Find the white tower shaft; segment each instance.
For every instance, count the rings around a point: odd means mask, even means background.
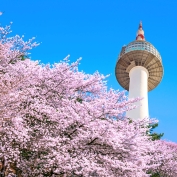
[[[135,109],[131,110],[126,113],[126,116],[131,118],[135,120],[142,119],[146,118],[144,117],[149,117],[148,104],[148,80],[149,74],[147,69],[141,66],[136,66],[132,68],[129,73],[130,80],[129,87],[129,99],[133,98],[137,98],[138,97],[143,98],[143,99],[135,104],[137,106],[139,106]]]

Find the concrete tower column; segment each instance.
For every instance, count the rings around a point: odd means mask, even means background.
[[[141,66],[136,66],[132,68],[129,73],[130,82],[129,85],[129,99],[133,98],[137,98],[138,97],[143,98],[143,99],[135,104],[135,105],[139,106],[137,108],[127,112],[126,115],[126,116],[131,118],[135,120],[142,119],[146,117],[149,117],[148,104],[148,81],[149,73],[147,69],[145,67]]]

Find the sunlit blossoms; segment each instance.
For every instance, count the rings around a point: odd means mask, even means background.
[[[128,100],[123,92],[116,91],[112,89],[108,90],[106,86],[105,77],[97,72],[93,74],[86,74],[78,70],[78,64],[80,60],[70,64],[68,57],[62,61],[53,65],[42,65],[37,61],[33,61],[27,58],[28,50],[37,45],[30,40],[25,43],[21,37],[17,36],[9,38],[6,35],[10,32],[10,27],[2,28],[1,26],[0,31],[1,38],[0,43],[0,144],[0,156],[1,158],[0,169],[2,176],[37,177],[41,177],[45,176],[52,177],[59,176],[68,177],[72,176],[83,177],[97,176],[102,177],[147,177],[156,172],[168,176],[176,176],[176,144],[171,144],[161,141],[153,141],[147,134],[148,130],[147,125],[149,120],[135,122],[123,117],[126,111],[134,108],[134,103],[138,99]]]
[[[156,150],[153,155],[157,164],[158,164],[157,166],[153,166],[150,171],[154,173],[154,174],[158,174],[161,177],[165,176],[170,177],[176,177],[177,175],[177,144],[172,142],[160,141],[156,141],[156,146],[157,146]]]

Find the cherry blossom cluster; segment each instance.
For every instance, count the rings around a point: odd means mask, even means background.
[[[28,50],[37,45],[31,41],[25,42],[18,36],[8,38],[6,35],[10,29],[1,27],[0,30],[1,37],[0,42],[0,143],[0,158],[1,156],[0,170],[1,174],[5,176],[41,177],[45,176],[52,177],[58,176],[69,177],[71,176],[84,177],[96,176],[101,177],[147,177],[156,172],[166,176],[176,176],[177,171],[176,164],[177,147],[175,143],[168,143],[164,141],[154,141],[147,135],[149,120],[133,121],[125,117],[125,112],[131,109],[135,108],[134,104],[138,99],[128,100],[124,92],[120,92],[113,89],[108,89],[105,81],[105,77],[97,72],[93,74],[86,74],[78,70],[78,65],[80,60],[70,64],[69,57],[53,65],[42,65],[37,61],[33,61],[27,58],[22,61],[21,56],[26,54]]]

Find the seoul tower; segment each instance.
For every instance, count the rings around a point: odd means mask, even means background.
[[[144,32],[142,26],[142,22],[140,22],[135,41],[131,42],[127,45],[122,47],[122,49],[120,53],[116,64],[115,73],[117,80],[122,87],[128,91],[129,91],[129,98],[135,98],[139,97],[143,99],[135,104],[138,106],[136,109],[131,110],[126,113],[126,116],[131,118],[132,119],[136,120],[146,118],[144,117],[149,117],[148,102],[148,91],[152,90],[161,82],[163,74],[163,69],[162,60],[160,55],[156,48],[150,43],[146,41],[145,42]]]

